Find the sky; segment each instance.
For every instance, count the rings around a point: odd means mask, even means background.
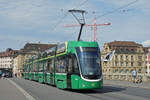
[[[49,43],[51,44],[60,43],[71,40],[77,40],[78,34],[81,27],[65,27],[65,25],[77,25],[79,24],[75,18],[67,10],[74,9],[86,10],[85,17],[85,24],[94,24],[94,18],[98,19],[97,20],[97,24],[103,24],[109,22],[112,24],[108,26],[97,26],[97,40],[99,44],[100,48],[103,48],[103,44],[107,42],[111,42],[116,40],[119,41],[133,41],[139,43],[144,45],[142,46],[150,46],[150,5],[149,0],[0,0],[0,52],[6,50],[7,48],[11,48],[17,50],[21,49],[27,43]],[[81,36],[81,40],[86,41],[94,41],[94,32],[93,27],[84,27]]]

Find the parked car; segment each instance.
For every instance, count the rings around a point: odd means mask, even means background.
[[[10,72],[6,72],[5,74],[4,72],[4,77],[8,78],[12,77],[12,74]]]

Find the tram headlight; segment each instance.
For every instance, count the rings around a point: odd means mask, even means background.
[[[93,83],[90,85],[93,87],[96,85]]]
[[[82,87],[85,87],[85,84],[82,84]]]

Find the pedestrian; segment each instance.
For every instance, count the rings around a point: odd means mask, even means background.
[[[6,74],[2,73],[2,79],[5,79],[5,75]]]
[[[0,79],[2,75],[2,74],[1,70],[0,73]]]
[[[132,72],[133,79],[133,83],[136,83],[136,79],[137,75],[136,68],[134,68],[134,70]]]
[[[15,77],[17,77],[17,73],[15,73]]]

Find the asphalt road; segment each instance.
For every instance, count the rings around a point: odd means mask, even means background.
[[[12,78],[11,80],[24,90],[31,96],[34,98],[27,98],[27,100],[150,100],[150,89],[137,88],[133,87],[123,87],[112,85],[105,85],[104,83],[104,87],[103,89],[93,90],[84,91],[70,90],[62,90],[55,87],[44,84],[41,84],[36,82],[23,79],[16,78]],[[18,95],[22,96],[23,93],[21,92],[16,95]],[[11,99],[14,100],[23,100],[25,99],[21,99],[17,98],[19,99]],[[8,85],[9,84],[12,82],[8,81]],[[1,100],[1,94],[0,96],[0,100]],[[2,100],[4,100],[3,98]],[[6,98],[5,100],[7,100]]]
[[[27,100],[25,96],[12,84],[7,80],[5,79],[1,79],[0,77],[0,100]]]

